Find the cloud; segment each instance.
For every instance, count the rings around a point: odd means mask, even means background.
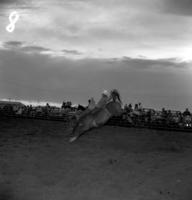
[[[18,48],[22,47],[24,43],[20,41],[6,41],[8,42],[4,42],[3,47],[4,45],[4,48],[10,49],[14,48]]]
[[[2,47],[7,50],[11,50],[21,52],[35,54],[41,54],[41,53],[49,55],[55,57],[60,56],[58,57],[63,56],[73,58],[75,59],[76,57],[83,56],[83,53],[77,50],[65,49],[60,51],[56,51],[49,49],[51,48],[46,48],[41,46],[35,45],[27,45],[27,43],[26,42],[18,41],[7,41],[2,44]]]
[[[92,0],[88,1],[76,0],[71,1],[67,0],[62,1],[56,0],[46,0],[46,5],[43,0],[33,0],[23,4],[27,10],[18,10],[22,16],[17,23],[14,33],[10,34],[5,31],[5,28],[8,23],[8,15],[11,10],[7,10],[6,16],[0,25],[0,33],[2,41],[13,40],[21,40],[32,46],[35,37],[35,45],[49,49],[51,49],[55,52],[59,51],[60,55],[73,56],[78,56],[82,51],[88,57],[109,58],[126,56],[131,57],[135,57],[139,55],[143,55],[152,59],[174,57],[180,57],[184,54],[186,46],[190,48],[192,30],[190,25],[192,21],[179,15],[170,15],[171,12],[165,12],[165,8],[174,9],[173,0],[164,1],[154,0],[126,0],[113,1],[115,0],[98,1]],[[40,9],[31,10],[30,6],[39,7]],[[18,1],[21,7],[22,1]],[[102,48],[102,52],[97,50]]]
[[[50,49],[38,46],[25,46],[19,49],[25,52],[36,53],[40,53],[44,51],[50,51]]]
[[[36,0],[0,0],[0,16],[5,17],[7,18],[10,12],[14,10],[18,11],[21,17],[26,16],[26,14],[31,12],[33,10],[38,10],[40,8],[37,3]]]
[[[26,45],[26,43],[25,42],[17,41],[8,41],[4,43],[3,46],[6,49],[11,50],[22,51],[28,53],[40,53],[46,51],[52,51],[48,48],[46,48],[39,46],[30,46]]]
[[[65,57],[51,57],[47,55],[37,54],[26,54],[22,51],[15,51],[8,49],[10,50],[0,50],[0,98],[10,98],[31,100],[52,101],[61,103],[64,99],[72,100],[75,103],[87,103],[87,99],[92,96],[97,100],[100,96],[103,89],[107,89],[118,88],[122,95],[124,103],[125,102],[143,101],[144,105],[153,107],[171,105],[176,107],[180,104],[184,107],[188,102],[189,104],[188,97],[192,95],[191,88],[191,75],[186,67],[186,63],[182,62],[178,64],[174,59],[159,60],[135,59],[127,57],[119,59],[82,59],[78,60],[68,59]]]
[[[127,65],[133,67],[131,68],[148,69],[155,69],[160,68],[162,70],[168,68],[173,68],[181,69],[186,68],[186,70],[189,66],[189,63],[188,63],[184,61],[176,59],[178,58],[173,58],[155,59],[142,58],[138,58],[122,57],[124,58],[117,59],[115,62],[119,61],[127,63]]]
[[[0,4],[4,5],[5,4],[12,4],[18,2],[18,0],[0,0]]]
[[[17,7],[17,6],[19,7],[22,6],[20,7],[24,6],[28,6],[33,4],[34,0],[26,0],[28,1],[24,0],[0,0],[0,5],[3,6],[13,6]]]
[[[63,49],[65,50],[61,50],[66,54],[78,55],[82,55],[82,52],[75,50],[71,50]]]
[[[164,0],[164,9],[168,12],[179,15],[190,16],[192,15],[192,1],[190,0]]]

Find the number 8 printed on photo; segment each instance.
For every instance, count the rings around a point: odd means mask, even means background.
[[[15,25],[19,18],[19,14],[15,11],[13,12],[11,12],[9,16],[9,19],[10,23],[6,28],[7,31],[9,32],[13,32],[15,28]]]

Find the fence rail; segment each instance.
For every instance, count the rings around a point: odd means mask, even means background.
[[[132,124],[126,120],[122,118],[122,116],[120,117],[112,117],[107,123],[107,125],[116,126],[127,127],[132,128],[130,127],[138,128],[142,128],[153,129],[160,130],[175,131],[188,132],[192,132],[192,127],[179,126],[179,125],[174,124],[164,125],[166,124],[152,123],[147,123],[143,121],[144,122]]]
[[[113,117],[108,121],[106,125],[112,126],[129,127],[142,128],[153,129],[162,130],[177,131],[188,132],[192,132],[192,127],[179,126],[178,124],[169,124],[151,123],[142,121],[133,124],[128,121],[121,116],[117,117]],[[58,121],[63,122],[65,127],[68,128],[72,127],[73,125],[71,118],[74,114],[75,113],[69,113],[62,116],[32,116],[22,115],[10,114],[6,114],[0,115],[1,117],[12,118],[28,119],[43,120]]]
[[[71,119],[70,121],[69,118],[72,115],[60,116],[33,116],[21,115],[5,114],[7,115],[3,114],[5,115],[0,115],[1,118],[5,118],[8,119],[6,118],[17,119],[26,119],[41,120],[54,121],[58,121],[63,122],[64,126],[66,127],[64,128],[68,128],[72,127]]]

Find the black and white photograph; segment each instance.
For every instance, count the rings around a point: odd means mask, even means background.
[[[192,200],[192,0],[0,0],[0,200]]]

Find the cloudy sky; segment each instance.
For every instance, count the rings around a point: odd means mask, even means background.
[[[87,99],[92,96],[98,101],[103,89],[117,88],[120,92],[124,103],[133,103],[142,102],[144,107],[176,109],[180,110],[189,107],[192,111],[192,64],[192,0],[186,0],[65,0],[0,0],[0,99],[7,98],[38,101],[62,102],[62,100],[71,100],[75,103],[87,104]],[[13,33],[7,32],[6,27],[9,23],[9,14],[16,10],[20,17],[15,26]]]

